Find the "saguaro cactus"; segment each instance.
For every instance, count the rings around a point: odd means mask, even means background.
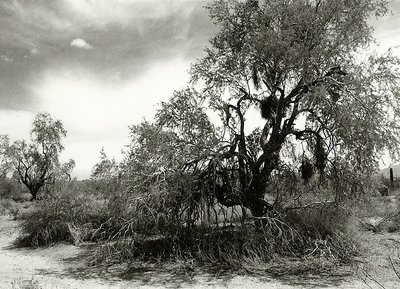
[[[393,174],[393,168],[390,168],[390,183],[393,188],[394,177]]]

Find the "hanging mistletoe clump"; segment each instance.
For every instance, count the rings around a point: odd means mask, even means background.
[[[264,98],[265,99],[261,100],[260,105],[261,115],[264,119],[269,120],[273,114],[276,114],[276,112],[278,104],[278,100],[276,96],[274,95],[269,95],[271,96]]]
[[[310,159],[304,157],[300,168],[301,176],[304,181],[307,182],[310,180],[314,173],[314,166]]]
[[[319,134],[316,140],[316,143],[314,152],[316,163],[315,161],[315,165],[319,172],[322,177],[323,174],[326,166],[327,160],[327,154],[323,145],[322,137]]]

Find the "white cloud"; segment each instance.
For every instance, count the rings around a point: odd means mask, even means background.
[[[70,45],[71,47],[75,47],[87,50],[93,49],[93,48],[88,42],[83,39],[79,38],[78,38],[71,40]]]
[[[1,59],[7,62],[13,62],[13,59],[8,57],[7,55],[0,55],[0,59]]]

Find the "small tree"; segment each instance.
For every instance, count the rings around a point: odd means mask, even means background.
[[[104,150],[104,148],[102,148],[100,152],[100,159],[98,163],[94,165],[94,166],[91,173],[91,179],[98,180],[109,180],[117,176],[118,174],[118,166],[114,158],[110,159],[107,155]]]
[[[31,131],[31,143],[28,143],[24,140],[19,140],[10,145],[7,151],[7,155],[11,162],[16,176],[29,190],[34,200],[36,199],[39,191],[44,185],[53,184],[60,170],[61,166],[59,159],[59,154],[64,148],[62,142],[67,133],[63,126],[62,122],[58,120],[53,120],[49,113],[40,113],[34,118],[33,127]],[[69,169],[72,167],[69,165]]]
[[[76,165],[74,160],[73,159],[69,159],[68,161],[62,164],[61,165],[59,169],[58,178],[58,179],[66,181],[71,181],[72,179],[72,172]]]

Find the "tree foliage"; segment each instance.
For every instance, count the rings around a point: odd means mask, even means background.
[[[33,199],[36,199],[38,192],[43,186],[53,184],[57,178],[61,178],[64,175],[69,176],[75,164],[74,160],[70,160],[65,164],[61,164],[58,157],[64,148],[62,141],[66,136],[67,132],[64,127],[61,121],[52,119],[49,113],[40,113],[35,117],[31,131],[31,142],[29,143],[24,140],[18,140],[8,146],[6,154],[12,165],[14,171],[14,175],[29,189]]]
[[[345,0],[302,0],[298,1],[258,0],[235,1],[217,0],[207,6],[211,19],[220,28],[205,50],[205,56],[194,63],[191,70],[192,82],[201,92],[190,89],[176,92],[169,102],[162,104],[154,123],[147,122],[131,127],[132,141],[125,160],[125,171],[133,172],[132,180],[154,184],[153,176],[172,172],[189,177],[194,182],[186,187],[189,194],[196,194],[215,199],[224,206],[241,206],[249,209],[254,217],[263,217],[272,207],[265,197],[273,178],[288,174],[292,176],[298,170],[305,184],[317,173],[322,181],[325,175],[338,192],[346,194],[348,190],[358,191],[376,168],[380,156],[388,150],[394,158],[398,157],[400,131],[399,122],[399,59],[389,51],[385,54],[370,53],[369,47],[373,40],[373,30],[367,21],[370,16],[380,17],[387,13],[387,2],[383,0],[349,1]],[[215,123],[218,115],[221,125]],[[339,184],[338,180],[348,177]]]
[[[216,0],[208,8],[211,18],[220,29],[206,50],[206,55],[192,66],[193,82],[201,83],[214,109],[221,112],[231,145],[229,149],[235,154],[223,154],[219,156],[220,168],[209,177],[219,178],[226,194],[233,186],[239,192],[236,203],[249,207],[255,216],[262,216],[270,206],[264,201],[266,186],[272,175],[286,160],[281,156],[285,147],[296,142],[303,145],[303,164],[309,160],[322,174],[329,163],[333,167],[338,160],[345,161],[351,169],[366,173],[371,172],[385,149],[389,149],[393,156],[398,156],[399,126],[399,60],[389,52],[384,55],[373,55],[365,60],[361,60],[372,39],[372,29],[368,22],[370,15],[381,16],[387,12],[386,1],[378,0],[356,1],[337,1],[323,0],[285,1],[263,0],[234,1]],[[245,117],[259,108],[262,119],[255,124],[256,129],[252,134]],[[258,148],[248,141],[257,135]],[[238,172],[232,177],[221,177],[232,171]]]
[[[178,171],[183,169],[191,162],[196,163],[209,155],[215,149],[218,142],[217,134],[213,125],[207,116],[201,95],[192,89],[183,89],[185,90],[175,92],[169,102],[162,103],[160,108],[156,114],[154,123],[145,121],[138,125],[131,126],[130,131],[132,140],[126,152],[126,157],[124,163],[125,171],[137,174],[151,175],[169,171]]]
[[[91,175],[91,179],[98,180],[109,180],[118,176],[118,171],[119,169],[117,164],[114,158],[110,159],[107,155],[104,150],[104,148],[102,148],[100,152],[100,158],[99,162],[95,164],[92,170]]]
[[[71,181],[72,179],[72,172],[76,165],[75,161],[72,159],[70,159],[66,162],[61,164],[59,168],[59,172],[57,174],[57,179],[64,181]]]

